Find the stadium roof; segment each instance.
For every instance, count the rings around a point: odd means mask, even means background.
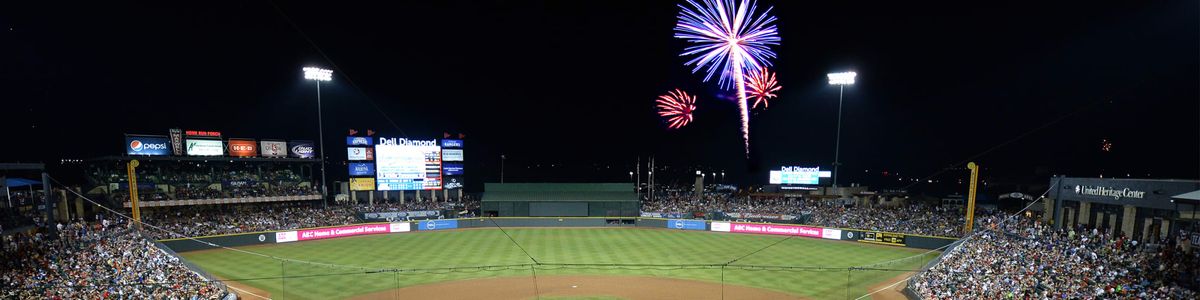
[[[543,201],[612,201],[616,202],[631,201],[638,201],[638,195],[634,192],[632,183],[515,183],[511,184],[491,183],[485,183],[485,191],[481,200],[485,202],[494,201],[522,201],[526,202]]]

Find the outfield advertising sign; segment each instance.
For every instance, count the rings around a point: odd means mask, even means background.
[[[371,221],[393,221],[407,219],[422,219],[435,218],[441,215],[440,211],[432,210],[426,211],[405,211],[383,212],[376,212],[362,213],[361,216],[364,220]]]
[[[375,165],[372,163],[348,163],[349,171],[349,176],[375,176]]]
[[[296,241],[317,240],[322,239],[342,237],[362,235],[389,233],[406,232],[411,230],[411,225],[407,223],[393,223],[389,224],[368,224],[301,230],[276,233],[276,243]]]
[[[307,158],[311,159],[316,157],[315,147],[312,141],[305,141],[295,140],[288,143],[289,147],[289,156],[297,158]]]
[[[458,228],[458,220],[424,220],[418,222],[418,230],[433,230],[454,229]]]
[[[823,229],[822,236],[822,238],[827,239],[840,240],[842,236],[842,231],[838,229],[831,229],[825,228],[827,229]]]
[[[281,157],[287,157],[287,143],[283,141],[267,141],[263,140],[265,141],[260,141],[260,151],[261,156],[266,157],[280,158]]]
[[[667,228],[687,230],[706,230],[706,226],[705,221],[699,220],[692,220],[670,219],[666,224]]]
[[[731,230],[731,223],[727,222],[717,222],[713,221],[715,222],[711,222],[710,230],[712,231],[723,232],[730,232]]]
[[[819,238],[823,236],[823,228],[786,225],[764,224],[732,223],[731,225],[730,232],[739,233],[748,233],[797,236],[812,237]]]

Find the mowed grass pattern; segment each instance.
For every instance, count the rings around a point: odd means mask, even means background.
[[[555,264],[717,265],[739,259],[732,266],[813,266],[839,268],[832,270],[786,270],[775,268],[725,268],[724,283],[777,290],[811,298],[826,299],[865,294],[868,287],[904,273],[900,271],[847,271],[845,267],[858,266],[913,256],[924,250],[796,237],[780,242],[787,237],[659,229],[605,228],[566,229],[550,228],[506,228],[503,232],[497,229],[481,229],[410,232],[247,247],[241,249],[284,258],[367,268],[331,267],[278,260],[230,250],[213,250],[181,253],[184,257],[216,276],[241,282],[267,291],[276,299],[337,299],[413,285],[443,281],[508,276],[531,276],[530,267],[471,268],[478,266],[520,265],[532,263],[525,250],[540,263]],[[537,276],[562,275],[612,275],[655,276],[720,282],[722,278],[721,268],[639,267],[580,267],[538,266]],[[918,259],[884,267],[893,269],[916,269],[936,255],[926,255]],[[435,270],[391,272],[369,272],[380,269],[410,270],[466,266],[456,271]],[[776,242],[781,243],[751,255],[746,255]],[[522,246],[517,248],[505,232]]]

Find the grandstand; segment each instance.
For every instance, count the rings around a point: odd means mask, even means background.
[[[137,186],[141,207],[158,207],[221,204],[320,200],[321,196],[313,175],[317,165],[316,160],[300,158],[219,158],[187,157],[138,157]],[[131,207],[129,196],[129,180],[125,167],[134,157],[115,156],[87,160],[85,194],[96,196],[122,207]]]

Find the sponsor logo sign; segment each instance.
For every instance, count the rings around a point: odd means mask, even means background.
[[[348,147],[347,150],[347,156],[348,160],[366,160],[367,156],[366,151],[369,148],[359,147]]]
[[[462,179],[457,177],[447,177],[444,181],[443,188],[446,189],[462,189],[464,184]]]
[[[175,128],[171,128],[173,129],[169,129],[169,133],[171,142],[172,151],[174,155],[179,156],[184,156],[183,143],[183,137],[182,130]]]
[[[297,158],[315,158],[316,154],[315,146],[312,141],[292,141],[288,143],[289,145],[289,156]]]
[[[842,236],[842,231],[838,229],[831,229],[825,228],[827,229],[823,229],[822,238],[827,239],[840,240]]]
[[[369,146],[373,145],[373,140],[368,137],[346,137],[347,145],[352,146]]]
[[[221,137],[221,133],[217,131],[208,131],[190,130],[186,130],[185,135],[192,137],[214,137],[218,138]]]
[[[1133,190],[1128,188],[1120,189],[1115,189],[1110,187],[1098,186],[1089,186],[1077,185],[1075,188],[1075,194],[1103,197],[1110,197],[1115,200],[1119,200],[1122,198],[1128,198],[1143,199],[1146,192],[1144,191]]]
[[[822,228],[786,225],[764,224],[732,223],[730,232],[741,233],[771,234],[774,235],[786,235],[810,237],[814,237],[819,238],[823,236]]]
[[[434,230],[453,229],[458,228],[457,220],[424,220],[418,222],[418,230]]]
[[[224,155],[224,148],[222,140],[194,139],[188,139],[186,142],[186,151],[189,156],[219,156]]]
[[[287,143],[282,141],[260,141],[260,150],[261,156],[266,157],[286,157],[288,152],[287,147]]]
[[[878,232],[864,232],[860,242],[867,242],[871,243],[892,245],[899,246],[905,246],[905,235],[900,233]]]
[[[730,232],[731,230],[731,223],[727,222],[711,222],[710,230],[712,231],[723,232]]]
[[[463,163],[443,163],[443,176],[455,176],[463,174]]]
[[[402,232],[407,232],[411,231],[411,223],[405,222],[401,222],[403,223],[390,223],[389,226],[389,232],[395,233]]]
[[[371,191],[375,190],[375,178],[368,177],[366,178],[350,178],[350,187],[352,191]]]
[[[168,138],[164,137],[140,136],[125,136],[126,151],[128,155],[166,156],[171,154],[170,144]]]
[[[441,147],[446,148],[463,148],[463,144],[464,144],[463,140],[459,139],[444,139],[442,140],[441,141]]]
[[[342,237],[362,235],[401,232],[406,232],[403,225],[389,224],[364,224],[358,225],[324,228],[300,230],[287,232],[276,232],[276,239],[277,243],[296,241],[317,240],[322,239]]]
[[[258,149],[255,140],[243,139],[228,139],[228,150],[229,156],[236,157],[254,157],[258,155]]]
[[[276,232],[276,242],[278,243],[291,242],[298,241],[298,235],[296,231],[288,231],[284,232]]]
[[[375,168],[374,163],[349,163],[349,176],[373,176],[375,173]]]
[[[442,161],[463,161],[464,157],[462,149],[442,149]]]
[[[666,227],[669,228],[687,230],[706,230],[706,225],[704,221],[698,220],[690,220],[672,219],[667,221]]]

